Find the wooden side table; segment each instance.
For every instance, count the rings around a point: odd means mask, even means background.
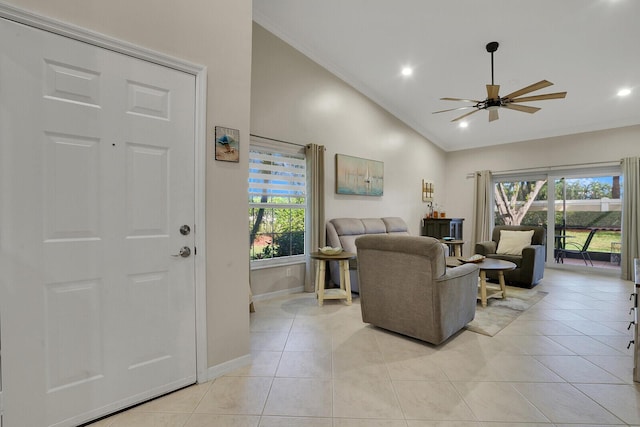
[[[495,297],[506,298],[506,287],[504,277],[504,271],[512,270],[516,268],[516,264],[511,262],[497,259],[487,258],[477,264],[480,270],[480,298],[482,307],[486,307],[487,303],[487,298]],[[498,275],[500,288],[487,288],[486,277],[486,271],[490,271],[498,271]],[[486,292],[489,289],[490,293]]]
[[[346,299],[347,305],[351,305],[352,301],[351,288],[349,270],[349,260],[356,257],[355,253],[344,251],[336,255],[327,255],[320,252],[312,252],[310,255],[311,258],[316,260],[316,272],[315,289],[317,296],[319,306],[323,305],[324,299]],[[340,273],[340,288],[330,289],[325,289],[325,282],[326,266],[328,261],[338,261]]]
[[[440,242],[445,244],[449,246],[450,251],[450,255],[458,257],[462,257],[462,247],[466,241],[462,240],[458,240],[456,239],[452,240],[440,239]]]

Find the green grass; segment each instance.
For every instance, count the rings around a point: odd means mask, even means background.
[[[611,242],[621,242],[621,236],[619,231],[611,231],[599,230],[594,235],[589,246],[588,251],[593,252],[600,252],[611,253]],[[567,229],[566,234],[573,237],[566,239],[567,243],[574,242],[581,248],[590,233],[590,230],[575,230]],[[574,248],[572,244],[569,248]]]

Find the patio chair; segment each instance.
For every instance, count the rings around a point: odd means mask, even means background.
[[[557,259],[562,263],[566,254],[571,254],[580,255],[584,261],[585,265],[589,265],[587,261],[593,266],[592,260],[588,251],[589,246],[593,237],[597,231],[597,229],[591,229],[590,233],[582,246],[577,243],[573,242],[567,242],[562,248],[558,249]],[[571,249],[566,247],[571,246]]]

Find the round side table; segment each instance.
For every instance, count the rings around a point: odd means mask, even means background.
[[[348,252],[344,251],[336,255],[329,255],[318,252],[312,252],[310,255],[311,258],[316,260],[316,272],[315,289],[317,296],[319,306],[323,305],[324,299],[346,299],[347,305],[351,305],[352,301],[351,288],[349,270],[349,260],[356,258],[356,253]],[[325,285],[326,264],[330,261],[338,261],[340,270],[340,288],[330,289],[325,289]]]
[[[504,277],[504,271],[512,270],[516,268],[516,264],[508,261],[490,258],[486,258],[477,264],[480,270],[480,296],[482,307],[486,307],[487,303],[487,298],[495,297],[506,298],[506,287]],[[500,288],[487,288],[486,277],[486,271],[497,271],[498,275]],[[487,289],[492,292],[488,294]]]
[[[439,241],[449,246],[451,256],[461,257],[462,255],[462,247],[466,241],[462,240],[455,240],[440,239]]]

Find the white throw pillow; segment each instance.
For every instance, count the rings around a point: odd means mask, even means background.
[[[500,230],[500,238],[496,252],[497,254],[508,255],[522,255],[523,248],[530,245],[535,230],[523,231]]]

